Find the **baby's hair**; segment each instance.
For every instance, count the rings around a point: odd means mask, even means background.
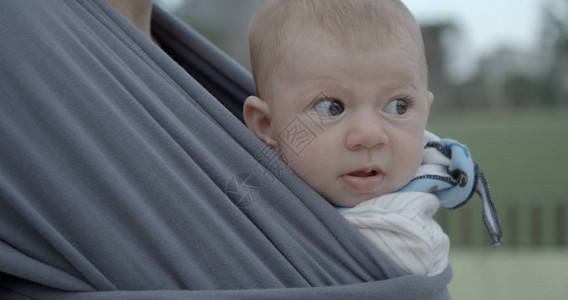
[[[387,44],[394,39],[402,37],[411,38],[417,46],[422,63],[426,66],[423,42],[419,27],[414,18],[405,5],[397,0],[270,0],[258,12],[252,22],[249,34],[249,38],[251,57],[251,65],[258,93],[261,98],[270,98],[271,84],[275,82],[275,77],[286,52],[286,45],[298,37],[306,37],[328,41],[331,36],[334,41],[340,42],[343,47],[356,49],[376,47]]]

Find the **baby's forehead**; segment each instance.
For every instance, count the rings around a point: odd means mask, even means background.
[[[315,26],[312,27],[302,27],[302,29],[285,36],[279,44],[280,51],[287,51],[289,46],[299,42],[304,43],[308,43],[323,49],[330,47],[344,50],[348,52],[370,53],[376,51],[382,51],[390,47],[407,48],[417,49],[418,56],[423,44],[421,35],[409,31],[399,30],[389,30],[377,28],[370,30],[358,30],[338,32],[332,32]]]
[[[330,52],[338,53],[340,59],[357,61],[360,57],[373,57],[378,60],[404,59],[407,63],[405,64],[405,71],[418,74],[420,79],[427,81],[427,67],[423,50],[421,48],[423,46],[410,36],[402,34],[385,36],[379,39],[375,38],[368,38],[363,35],[358,38],[353,38],[349,40],[342,39],[328,32],[321,31],[319,32],[304,32],[296,36],[288,42],[282,43],[282,51],[284,54],[279,66],[273,70],[278,74],[289,73],[291,69],[289,67],[295,63],[299,57],[302,57],[304,62],[316,62],[324,59],[324,55]],[[294,68],[292,72],[300,70],[309,70],[309,68]],[[381,68],[381,63],[377,62],[377,68]],[[328,66],[334,66],[332,61]],[[288,74],[287,75],[293,76],[296,74]]]

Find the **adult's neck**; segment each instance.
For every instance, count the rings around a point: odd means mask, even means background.
[[[151,30],[150,29],[151,25],[152,4],[152,0],[107,0],[110,4],[147,36],[155,41],[151,34]]]

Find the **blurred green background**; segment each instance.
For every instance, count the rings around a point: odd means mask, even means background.
[[[568,110],[561,108],[542,108],[517,108],[494,111],[489,110],[445,113],[431,115],[428,129],[443,137],[451,137],[467,144],[474,158],[488,177],[497,206],[504,235],[503,246],[495,248],[491,246],[481,220],[481,202],[479,196],[474,196],[466,207],[441,213],[447,213],[447,223],[444,227],[452,242],[450,260],[454,270],[454,277],[448,288],[455,299],[568,299],[568,248],[566,243],[568,230],[568,197],[563,187],[567,183],[568,158],[565,153],[568,148]],[[471,226],[466,243],[464,236],[464,223]],[[464,222],[464,209],[470,210],[471,216]]]
[[[540,200],[544,201],[559,200],[567,197],[563,186],[567,183],[568,157],[566,151],[568,147],[568,110],[558,107],[553,108],[541,107],[539,108],[515,108],[493,111],[487,110],[483,111],[467,110],[463,112],[439,113],[430,116],[428,129],[442,137],[450,137],[467,144],[471,151],[475,161],[479,163],[493,185],[493,192],[496,198],[504,201],[529,202]]]
[[[481,200],[475,195],[466,206],[455,210],[441,210],[436,217],[452,240],[450,258],[455,274],[449,287],[454,299],[568,299],[568,197],[563,186],[568,184],[568,159],[567,154],[568,144],[568,0],[525,0],[516,2],[480,0],[476,2],[440,0],[402,0],[417,17],[422,29],[429,69],[429,85],[435,96],[428,129],[441,137],[453,138],[467,145],[490,182],[504,232],[503,246],[494,248],[490,243],[481,218]],[[251,16],[266,0],[154,0],[157,4],[179,16],[245,67],[249,68],[247,32]],[[520,46],[505,39],[494,38],[493,32],[504,32],[509,27],[513,35],[520,32],[529,35],[528,29],[519,26],[532,23],[530,45]],[[475,31],[492,37],[486,43],[483,51],[468,43],[476,40]],[[497,16],[467,27],[466,19],[482,16]],[[529,20],[527,10],[534,18]]]

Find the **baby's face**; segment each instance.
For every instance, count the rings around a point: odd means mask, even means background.
[[[352,206],[371,198],[398,190],[414,176],[422,160],[423,137],[432,98],[427,89],[421,62],[415,45],[408,41],[367,51],[344,49],[333,44],[305,40],[296,42],[288,49],[278,81],[274,84],[269,105],[272,117],[271,129],[281,151],[291,168],[319,193],[338,206]]]

